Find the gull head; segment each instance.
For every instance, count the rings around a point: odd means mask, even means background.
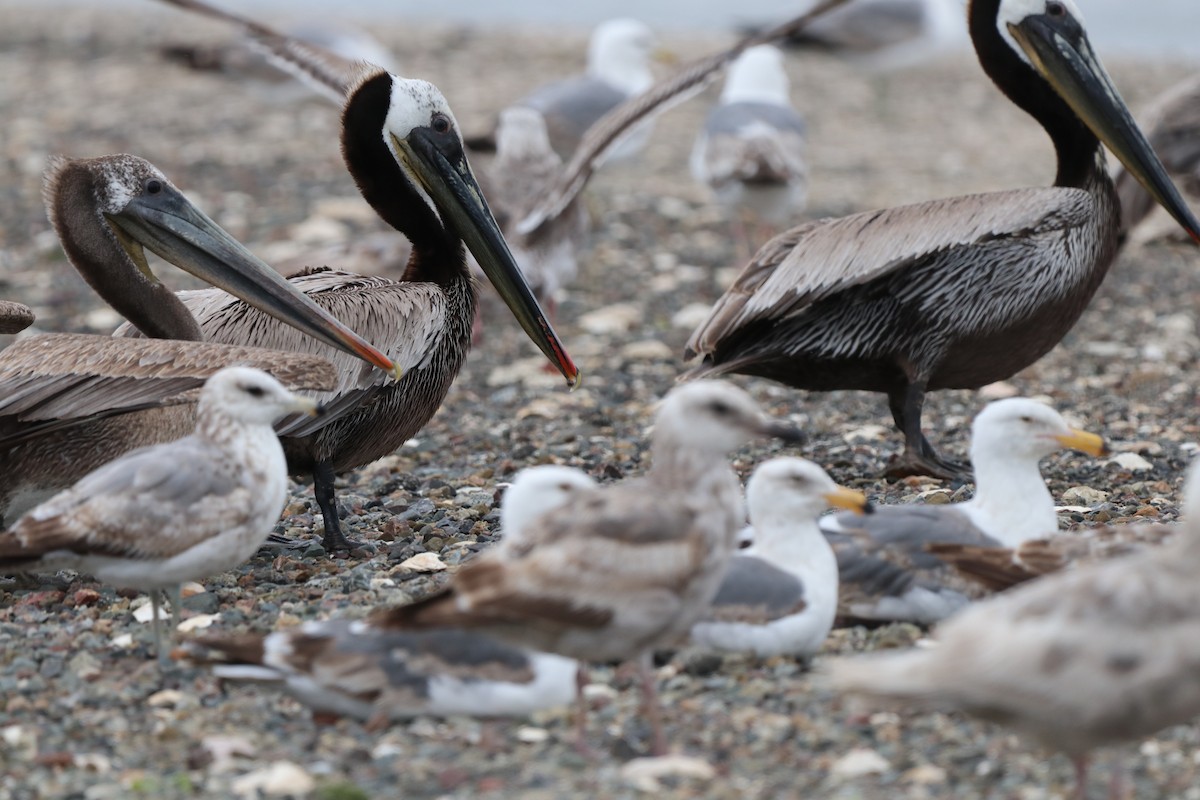
[[[556,465],[541,465],[523,470],[517,474],[503,496],[500,509],[501,527],[505,541],[511,543],[525,531],[533,520],[550,511],[571,503],[573,499],[598,486],[592,478],[579,469]]]
[[[292,393],[269,374],[255,368],[235,366],[222,369],[209,378],[200,394],[198,414],[202,418],[217,416],[243,423],[268,426],[288,414],[299,413],[314,415],[320,410],[315,400]]]
[[[1042,458],[1063,448],[1079,450],[1094,456],[1102,456],[1108,452],[1103,439],[1097,435],[1070,427],[1061,415],[1051,407],[1027,398],[1010,398],[991,403],[975,418],[972,430],[971,457],[973,462],[999,459],[1036,462]]]
[[[803,434],[795,427],[768,417],[749,394],[732,384],[716,381],[694,381],[675,388],[665,397],[657,414],[654,437],[656,441],[714,453],[725,454],[756,438],[771,437],[791,442],[803,442]]]
[[[779,457],[765,462],[756,468],[747,485],[747,501],[752,524],[758,519],[768,516],[785,518],[793,522],[814,521],[827,508],[831,506],[863,513],[871,511],[865,494],[840,486],[818,465],[805,459],[794,457]]]

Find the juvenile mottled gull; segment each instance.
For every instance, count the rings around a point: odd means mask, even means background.
[[[719,204],[735,219],[748,256],[768,235],[754,232],[752,225],[776,227],[795,224],[805,204],[807,189],[807,168],[804,160],[805,124],[790,102],[789,83],[780,50],[765,44],[745,50],[730,67],[719,103],[709,113],[692,151],[691,170],[695,179],[711,188]]]
[[[421,631],[386,630],[357,620],[308,621],[295,628],[262,635],[202,637],[191,650],[216,650],[229,662],[216,666],[213,673],[222,678],[279,683],[302,702],[320,712],[346,715],[377,724],[423,715],[524,716],[537,710],[569,704],[576,690],[578,665],[574,659],[512,647],[474,631],[450,628]],[[500,512],[504,547],[519,543],[525,526],[542,514],[566,503],[579,493],[590,490],[595,483],[581,471],[555,466],[541,466],[521,471],[505,493]]]
[[[1196,516],[1189,516],[1176,538],[1163,547],[1044,578],[980,602],[937,627],[935,647],[837,660],[826,666],[834,687],[876,698],[910,702],[937,709],[953,709],[1004,724],[1073,759],[1078,770],[1078,798],[1084,798],[1087,754],[1098,748],[1139,739],[1168,726],[1183,723],[1200,714],[1200,564],[1200,530]],[[1200,469],[1191,468],[1184,487],[1185,511],[1200,508]]]
[[[268,374],[247,367],[229,367],[210,377],[200,395],[195,433],[185,438],[132,451],[86,475],[74,485],[26,514],[0,536],[0,571],[47,572],[67,568],[90,574],[102,582],[149,591],[153,605],[155,642],[160,661],[165,659],[158,622],[158,590],[172,593],[172,613],[179,619],[179,585],[234,567],[250,557],[263,542],[284,507],[287,495],[287,465],[272,423],[291,412],[316,413],[314,400],[292,394]]]
[[[460,625],[481,630],[513,643],[589,661],[637,660],[656,755],[667,751],[649,659],[653,648],[688,632],[717,592],[743,518],[740,488],[725,456],[757,435],[797,440],[800,432],[767,418],[746,392],[722,383],[698,382],[675,388],[663,401],[652,438],[653,465],[644,477],[586,492],[565,506],[535,519],[519,544],[487,552],[458,571],[448,590],[416,604],[379,613],[372,621],[383,627]]]
[[[840,487],[816,464],[799,458],[786,457],[769,460],[756,469],[747,486],[747,504],[755,539],[754,547],[736,552],[707,614],[690,629],[694,644],[719,650],[749,652],[762,657],[784,654],[796,657],[809,657],[818,651],[832,627],[837,610],[838,572],[836,557],[816,523],[818,516],[830,505],[862,512],[870,510],[863,493]]]
[[[823,519],[821,525],[837,551],[841,581],[841,616],[861,620],[905,620],[926,624],[941,620],[981,594],[982,589],[926,550],[933,542],[1007,547],[1046,535],[1058,528],[1054,501],[1040,473],[1038,460],[1066,446],[1099,456],[1105,452],[1103,440],[1096,435],[1072,429],[1054,409],[1026,398],[1011,398],[990,403],[974,420],[970,453],[976,480],[976,494],[967,502],[945,505],[880,506],[869,518],[842,514]]]

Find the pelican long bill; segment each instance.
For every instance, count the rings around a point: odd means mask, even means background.
[[[398,378],[402,370],[390,359],[291,285],[273,269],[255,256],[165,181],[158,192],[145,192],[133,198],[121,212],[107,216],[123,245],[139,268],[148,272],[143,254],[135,246],[144,246],[161,257],[201,279],[238,297],[262,311],[332,346],[361,358]]]
[[[1200,245],[1200,223],[1181,197],[1160,160],[1134,120],[1111,79],[1093,50],[1084,29],[1068,14],[1058,17],[1048,14],[1028,15],[1019,24],[1008,23],[1007,29],[1034,66],[1092,131],[1187,232],[1196,243]]]
[[[529,287],[509,248],[459,144],[456,157],[448,158],[443,151],[439,133],[428,127],[416,127],[404,138],[392,136],[393,146],[413,175],[445,215],[444,221],[460,236],[488,278],[528,335],[565,378],[572,388],[579,384],[580,374]]]

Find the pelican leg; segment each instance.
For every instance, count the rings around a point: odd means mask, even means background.
[[[318,461],[313,471],[315,499],[322,512],[324,523],[324,535],[322,545],[329,554],[338,551],[349,551],[364,547],[365,542],[348,540],[342,531],[338,514],[335,492],[335,475],[331,464],[327,461]]]
[[[969,466],[942,458],[929,443],[921,429],[921,423],[926,387],[924,381],[908,381],[902,389],[888,392],[889,407],[897,428],[905,435],[905,450],[901,455],[892,459],[885,470],[886,477],[895,479],[916,475],[924,475],[951,480],[969,479],[971,472]]]

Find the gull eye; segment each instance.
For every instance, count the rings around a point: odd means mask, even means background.
[[[151,195],[159,194],[163,189],[162,181],[155,178],[150,178],[145,183],[145,193]]]
[[[450,131],[451,125],[449,118],[443,114],[438,113],[433,116],[431,122],[431,126],[434,131],[440,134],[444,134]]]
[[[1024,415],[1020,417],[1021,421],[1025,423],[1033,423],[1033,418],[1028,415]]]
[[[733,412],[733,408],[723,401],[715,401],[709,404],[709,410],[718,417],[723,417],[731,415]]]
[[[261,398],[265,396],[265,391],[263,387],[256,385],[242,385],[240,388],[252,397]]]

